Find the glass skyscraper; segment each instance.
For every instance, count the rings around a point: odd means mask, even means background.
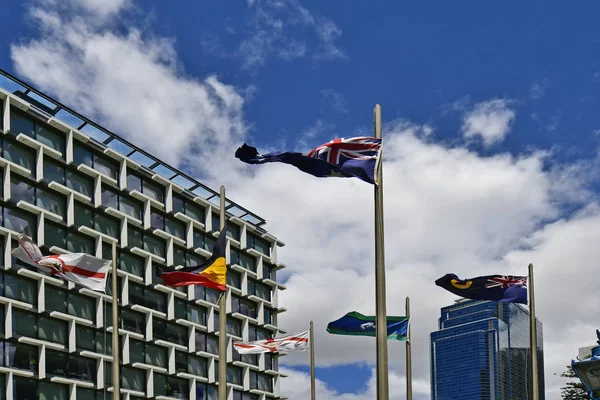
[[[232,349],[232,340],[248,341],[272,337],[281,330],[277,326],[278,313],[285,311],[278,303],[278,291],[286,288],[277,281],[277,271],[284,266],[277,261],[277,248],[284,245],[264,229],[264,220],[227,198],[228,242],[226,254],[228,263],[226,311],[218,309],[218,292],[199,286],[173,288],[162,285],[156,274],[157,267],[196,266],[209,257],[219,229],[219,194],[187,175],[4,72],[0,74],[0,400],[87,400],[112,399],[112,296],[110,283],[106,294],[84,289],[11,258],[18,232],[30,236],[46,254],[81,252],[112,260],[112,243],[117,243],[121,399],[217,399],[218,362],[227,362],[228,400],[263,400],[279,398],[280,379],[277,356],[270,354],[241,356]],[[218,358],[218,317],[227,321],[227,360]]]
[[[433,400],[524,400],[532,398],[529,326],[529,311],[519,304],[487,301],[460,300],[453,305],[442,308],[439,323],[439,330],[431,334],[431,392]],[[543,325],[537,320],[537,343],[539,398],[544,400]]]

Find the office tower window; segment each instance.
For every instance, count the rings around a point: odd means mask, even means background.
[[[187,346],[188,338],[188,331],[187,327],[155,317],[153,317],[153,335],[156,340],[163,340],[168,342],[175,343],[181,345]]]
[[[135,190],[144,194],[150,198],[159,202],[163,203],[164,199],[165,187],[155,182],[150,178],[131,173],[129,173],[127,177],[127,190]]]
[[[29,116],[25,113],[11,108],[10,119],[11,134],[15,135],[15,136],[21,133],[32,138],[45,145],[64,154],[65,150],[66,136],[64,133]]]
[[[266,240],[260,237],[255,234],[248,232],[247,235],[247,247],[254,249],[259,252],[267,256],[271,255],[270,254],[270,243]]]
[[[81,164],[86,165],[105,175],[118,180],[119,172],[119,163],[111,158],[103,155],[97,154],[96,152],[77,141],[74,141],[73,146],[73,161],[77,164]]]
[[[179,212],[186,215],[191,218],[203,224],[204,224],[205,220],[205,209],[201,206],[196,203],[192,200],[182,196],[174,194],[173,199],[172,212],[175,214]]]
[[[245,253],[244,252],[234,248],[230,249],[231,264],[236,264],[240,266],[253,272],[257,272],[257,259],[254,257]]]
[[[162,258],[164,258],[166,254],[166,244],[164,240],[146,232],[140,229],[129,226],[128,229],[128,246],[131,248],[136,247]]]
[[[267,285],[252,279],[248,279],[248,294],[256,296],[267,301],[271,301],[271,287]]]
[[[143,218],[143,202],[125,195],[109,187],[103,186],[101,196],[102,206],[109,207],[117,210],[127,215],[140,220]]]

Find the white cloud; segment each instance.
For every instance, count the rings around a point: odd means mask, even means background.
[[[375,339],[327,335],[325,324],[353,309],[365,313],[374,312],[373,239],[373,187],[354,179],[316,179],[288,165],[246,166],[232,156],[247,134],[248,124],[243,118],[243,94],[213,76],[195,80],[185,75],[170,40],[148,36],[135,29],[120,35],[97,23],[89,24],[86,19],[65,17],[48,9],[33,11],[42,31],[39,37],[11,46],[11,55],[18,73],[44,91],[57,95],[63,102],[109,126],[133,142],[214,185],[226,184],[228,196],[267,219],[268,229],[288,244],[280,252],[280,260],[288,265],[278,278],[287,278],[288,290],[281,292],[282,305],[289,310],[280,316],[281,325],[290,332],[306,330],[309,320],[315,320],[318,366],[328,366],[356,362],[374,363]],[[594,342],[593,318],[598,300],[594,286],[595,262],[600,256],[600,211],[594,199],[583,187],[591,166],[584,163],[549,169],[543,165],[552,162],[550,153],[537,152],[516,157],[505,153],[485,158],[462,147],[446,147],[432,142],[423,134],[431,128],[400,123],[386,124],[384,172],[388,312],[402,315],[405,296],[411,296],[415,392],[423,399],[429,397],[429,333],[435,330],[440,307],[450,304],[454,296],[434,286],[433,281],[449,271],[466,277],[494,273],[523,274],[529,261],[536,265],[536,291],[539,317],[544,324],[547,398],[556,398],[563,379],[551,374],[562,372],[579,347]],[[480,135],[487,142],[502,139],[515,115],[502,99],[480,104],[465,119],[465,136]],[[404,343],[389,343],[392,392],[403,394]],[[292,371],[281,387],[293,400],[306,398],[306,376]],[[372,376],[366,392],[353,395],[336,393],[321,384],[321,398],[353,400],[372,399]],[[579,212],[567,218],[559,218],[564,204],[574,207],[584,203]],[[307,364],[306,356],[291,354],[284,359],[288,365]],[[217,157],[221,163],[204,162]]]
[[[343,114],[347,114],[349,111],[346,98],[340,93],[333,89],[329,88],[321,91],[321,101],[323,109],[330,109],[337,113]]]
[[[545,94],[548,87],[548,79],[544,79],[544,80],[536,82],[530,87],[529,92],[531,98],[535,100],[542,98]]]
[[[311,51],[306,39],[298,39],[299,35],[305,36],[306,31],[313,32],[317,38],[317,48],[313,53],[313,59],[318,60],[324,60],[347,59],[345,52],[336,44],[342,33],[341,29],[330,19],[320,16],[316,17],[296,0],[285,0],[274,2],[253,1],[248,3],[249,9],[249,15],[246,29],[241,32],[247,36],[241,41],[237,53],[243,60],[243,67],[252,68],[264,65],[270,57],[274,56],[284,60],[288,61],[306,56]]]
[[[49,7],[60,10],[62,12],[84,13],[103,22],[105,18],[109,17],[122,11],[122,10],[131,6],[131,0],[66,0],[36,0],[43,8],[49,8]]]
[[[502,141],[509,132],[516,115],[515,112],[508,107],[508,101],[501,99],[496,99],[479,103],[472,110],[464,115],[462,129],[464,138],[471,138],[480,136],[485,146],[487,147]]]
[[[242,138],[244,128],[242,117],[243,97],[232,87],[224,84],[212,75],[200,80],[186,77],[180,70],[171,39],[144,37],[135,27],[122,34],[113,32],[102,26],[88,24],[79,18],[64,17],[50,10],[36,8],[30,12],[40,25],[43,33],[39,38],[11,45],[11,56],[18,73],[62,99],[66,104],[72,104],[83,113],[100,120],[107,126],[123,136],[136,139],[147,151],[160,153],[165,160],[176,164],[188,149],[202,148],[207,150],[220,148]]]

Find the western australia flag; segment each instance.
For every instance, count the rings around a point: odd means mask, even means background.
[[[376,316],[366,316],[354,311],[348,313],[336,321],[330,322],[327,326],[327,332],[333,334],[346,335],[369,336],[376,337]],[[409,317],[401,316],[387,316],[387,336],[388,340],[393,340],[406,341],[408,337]]]
[[[292,165],[305,172],[317,177],[356,177],[371,184],[375,184],[375,174],[381,151],[381,139],[370,137],[356,137],[346,139],[342,138],[336,139],[317,147],[306,154],[295,152],[274,152],[262,155],[258,153],[257,149],[244,143],[236,152],[235,156],[242,161],[251,164],[261,164],[271,162],[279,162]]]
[[[447,274],[435,281],[437,285],[459,296],[470,299],[520,303],[527,304],[527,276],[497,275],[482,276],[469,279],[461,280],[454,274]]]

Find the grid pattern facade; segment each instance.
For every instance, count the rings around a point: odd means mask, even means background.
[[[200,286],[173,288],[161,285],[156,273],[156,267],[195,266],[209,257],[219,231],[219,198],[201,184],[196,184],[182,174],[171,180],[163,171],[177,171],[135,150],[123,148],[129,144],[92,125],[94,136],[70,125],[80,114],[66,113],[63,121],[55,116],[60,108],[38,93],[0,76],[0,213],[0,399],[42,399],[63,400],[112,398],[112,296],[109,276],[106,294],[81,288],[16,260],[10,253],[17,246],[16,235],[21,232],[33,238],[46,254],[83,252],[111,260],[113,243],[117,244],[121,397],[126,400],[146,398],[207,400],[217,398],[218,364],[219,292]],[[280,375],[277,356],[271,354],[240,356],[232,347],[232,340],[250,341],[272,337],[278,332],[277,316],[286,309],[278,306],[278,291],[286,288],[276,281],[276,271],[284,267],[277,262],[277,248],[283,244],[259,226],[265,221],[227,200],[228,239],[227,252],[227,380],[229,400],[262,400],[279,398]],[[109,137],[101,142],[100,133]]]
[[[529,312],[518,304],[487,301],[464,300],[452,306],[442,308],[439,323],[439,330],[431,334],[431,380],[432,400],[525,400],[532,397],[531,373],[529,341]],[[544,400],[543,335],[543,328],[541,323],[537,320],[537,343],[539,398]]]

